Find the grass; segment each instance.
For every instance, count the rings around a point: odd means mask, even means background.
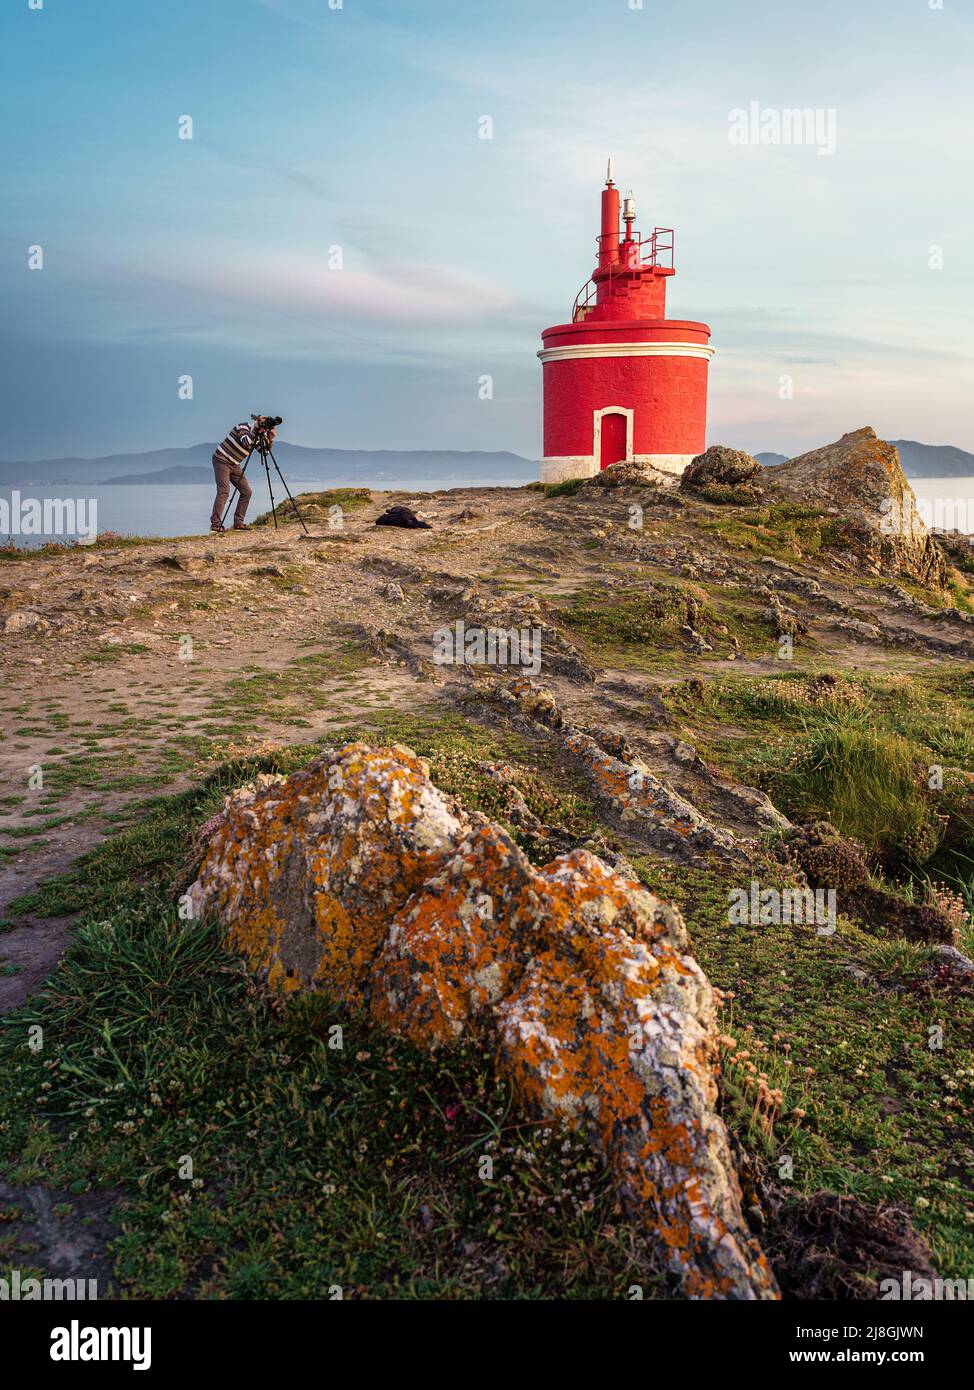
[[[556,484],[542,485],[545,496],[548,499],[566,496],[570,497],[575,495],[587,480],[579,478],[571,478]]]
[[[9,905],[0,932],[14,929],[20,916],[78,915],[77,941],[46,989],[0,1027],[0,1165],[6,1181],[82,1192],[118,1190],[117,1276],[132,1297],[325,1297],[338,1284],[348,1297],[621,1297],[633,1281],[632,1233],[620,1220],[601,1170],[578,1144],[520,1123],[486,1053],[474,1042],[435,1061],[382,1037],[322,996],[272,1003],[224,951],[214,929],[181,919],[179,897],[192,874],[192,830],[218,806],[225,790],[260,769],[291,771],[316,754],[310,746],[229,762],[190,792],[129,806],[130,823],[69,872]],[[928,950],[842,920],[834,939],[791,926],[729,926],[726,878],[715,870],[683,869],[644,857],[635,864],[647,883],[683,907],[699,959],[727,997],[721,1106],[734,1133],[776,1175],[783,1155],[793,1159],[796,1192],[825,1188],[903,1205],[931,1244],[941,1274],[966,1278],[974,1265],[972,996],[937,977]],[[972,670],[942,667],[912,675],[843,675],[828,687],[795,670],[763,679],[726,675],[660,690],[672,722],[713,765],[766,788],[792,816],[825,816],[869,846],[898,892],[929,880],[954,883],[974,910],[974,840],[965,772],[974,770]],[[217,699],[203,686],[192,736],[154,742],[134,767],[131,748],[96,756],[90,748],[138,727],[129,717],[91,731],[87,753],[43,765],[49,799],[83,788],[147,791],[240,728],[334,707],[336,688],[354,688],[371,657],[349,632],[275,671],[254,665]],[[375,710],[331,732],[327,741],[404,740],[429,759],[436,783],[509,827],[532,857],[540,853],[509,821],[510,795],[480,764],[501,759],[536,816],[584,835],[597,824],[585,787],[549,746],[433,708]],[[743,652],[768,653],[774,645],[758,599],[740,589],[664,583],[592,587],[567,600],[557,618],[573,639],[612,660],[664,671],[685,660],[685,621],[719,645],[736,636]],[[735,543],[782,558],[842,544],[844,537],[803,508],[750,508],[748,519],[728,507],[702,522]],[[37,827],[8,831],[0,859],[24,853],[29,835],[58,825],[57,803],[39,811]],[[64,720],[25,704],[7,714],[48,721],[35,734],[49,736]],[[757,1103],[759,1075],[784,1094],[774,1116]],[[45,1030],[41,1054],[24,1046],[31,1023]],[[929,787],[930,766],[945,768],[944,791]],[[930,1028],[944,1026],[944,1047],[930,1049]],[[494,1159],[494,1179],[480,1177],[483,1158]]]
[[[684,662],[688,637],[682,630],[688,624],[712,644],[718,659],[732,650],[734,638],[739,652],[767,657],[776,649],[771,628],[762,615],[762,606],[741,590],[731,587],[710,595],[701,585],[646,581],[638,587],[628,585],[607,590],[599,584],[579,590],[568,605],[556,611],[556,619],[573,641],[578,640],[599,663],[655,669]]]
[[[974,1269],[974,1069],[970,1049],[974,1028],[974,993],[949,989],[930,976],[927,949],[898,939],[881,939],[842,917],[834,937],[819,937],[812,928],[791,925],[741,926],[727,922],[728,880],[716,873],[663,865],[643,858],[635,864],[653,889],[678,901],[691,928],[694,951],[714,985],[730,994],[722,1029],[735,1045],[725,1045],[722,1082],[723,1116],[748,1149],[766,1163],[776,1179],[785,1155],[794,1162],[793,1190],[806,1194],[823,1188],[855,1194],[861,1201],[900,1204],[932,1247],[936,1267],[946,1277],[968,1277]],[[772,1123],[756,1103],[758,1076],[784,1091],[782,1104]],[[930,1028],[944,1023],[943,1047],[931,1047]]]
[[[86,664],[104,665],[113,663],[128,655],[138,655],[146,653],[150,649],[141,644],[131,642],[107,644],[100,647],[87,649],[81,658]]]
[[[87,553],[109,551],[143,546],[172,544],[172,538],[118,534],[114,532],[103,532],[91,544],[82,544],[74,541],[62,542],[47,542],[37,547],[17,546],[11,541],[0,545],[0,562],[15,562],[36,559],[47,560]]]
[[[768,506],[726,511],[713,517],[698,517],[696,523],[702,531],[717,534],[736,548],[790,562],[821,551],[850,549],[855,545],[854,531],[845,520],[825,516],[820,509],[800,504],[779,502]]]
[[[290,700],[299,700],[305,709],[327,709],[333,701],[333,691],[329,691],[329,684],[339,678],[354,675],[365,667],[370,659],[368,651],[351,637],[331,641],[326,648],[295,658],[285,667],[279,670],[256,668],[229,681],[212,710],[214,718],[231,709],[235,712],[247,711],[254,715],[273,716],[280,713],[281,705]]]
[[[736,485],[724,483],[712,483],[700,489],[698,494],[702,500],[718,505],[726,505],[747,506],[753,504],[755,500],[754,494],[749,490],[748,485]]]
[[[672,639],[695,614],[696,601],[690,591],[678,585],[645,586],[640,590],[614,590],[607,593],[600,588],[584,590],[575,595],[570,607],[559,610],[557,616],[571,631],[583,637],[594,647],[602,649],[611,644],[627,647],[636,647]]]
[[[828,818],[843,835],[860,838],[868,850],[883,858],[907,858],[922,863],[930,859],[940,845],[946,824],[927,785],[929,762],[924,763],[921,746],[900,735],[837,723],[810,731],[787,766],[773,779],[778,804],[790,817],[804,821]]]
[[[684,685],[669,689],[665,697],[675,716],[688,721],[690,736],[711,759],[739,778],[765,789],[784,813],[800,820],[828,818],[845,834],[859,840],[883,863],[910,875],[924,865],[929,873],[950,864],[950,857],[974,843],[974,711],[969,700],[971,669],[940,669],[912,675],[842,675],[825,685],[812,673],[791,673],[759,679],[726,675],[706,682],[699,696]]]

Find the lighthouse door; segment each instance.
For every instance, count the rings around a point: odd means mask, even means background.
[[[621,413],[607,413],[601,417],[601,437],[600,470],[612,464],[625,459],[627,455],[627,416]]]

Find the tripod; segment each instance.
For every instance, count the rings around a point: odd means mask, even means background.
[[[271,478],[269,459],[273,462],[274,468],[282,484],[293,509],[306,534],[310,534],[292,494],[269,445],[258,436],[258,441],[246,459],[241,472],[246,473],[247,467],[254,453],[258,453],[265,471],[275,529],[279,526]],[[232,495],[228,502],[220,525],[224,527],[233,502]]]

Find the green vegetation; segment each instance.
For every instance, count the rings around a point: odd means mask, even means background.
[[[732,511],[713,517],[699,517],[696,522],[701,531],[716,533],[735,546],[758,555],[767,555],[793,563],[803,556],[830,549],[849,549],[855,546],[854,531],[848,522],[841,518],[828,517],[815,507],[794,503],[779,502],[765,507],[750,507],[739,512]]]
[[[781,771],[775,783],[790,814],[802,820],[828,818],[846,836],[862,836],[867,848],[882,856],[902,854],[924,863],[939,846],[945,822],[927,789],[929,761],[925,766],[920,747],[901,736],[835,722],[832,726],[811,731],[801,745],[792,764]]]
[[[102,665],[112,663],[127,655],[137,655],[146,653],[149,649],[141,644],[129,642],[130,643],[120,643],[106,644],[97,648],[90,648],[84,653],[82,660],[87,663]]]
[[[760,679],[724,676],[707,682],[698,693],[684,685],[672,688],[666,697],[673,711],[694,724],[693,736],[710,757],[744,780],[763,787],[783,812],[798,820],[829,819],[843,834],[858,839],[883,865],[910,875],[920,869],[951,882],[958,871],[952,859],[974,855],[974,713],[970,700],[970,670],[939,670],[909,676],[788,674]]]
[[[974,1156],[970,1144],[974,1102],[974,1069],[969,1048],[974,1022],[974,994],[945,987],[930,975],[928,949],[897,939],[880,938],[843,917],[834,936],[825,938],[806,925],[741,926],[728,923],[728,881],[718,875],[642,859],[635,864],[651,888],[678,901],[691,928],[694,951],[714,985],[732,994],[724,1016],[724,1032],[733,1042],[724,1048],[722,1086],[724,1117],[749,1150],[763,1159],[776,1181],[783,1156],[791,1156],[795,1172],[787,1185],[802,1194],[825,1188],[903,1207],[932,1248],[936,1267],[946,1277],[968,1277],[974,1262]],[[762,1075],[768,1091],[781,1091],[780,1102],[760,1101]],[[931,1030],[944,1027],[943,1047],[931,1046]],[[762,886],[771,886],[774,876],[762,874]]]
[[[558,611],[557,619],[573,632],[603,652],[608,646],[639,647],[649,644],[655,646],[664,640],[671,642],[683,626],[697,617],[698,607],[696,598],[686,589],[675,585],[662,584],[655,586],[645,585],[640,589],[614,589],[608,592],[601,588],[587,589],[576,594],[570,607]]]
[[[136,680],[120,696],[99,666],[143,647],[101,648],[89,658],[93,721],[80,721],[40,695],[5,711],[16,745],[44,767],[44,790],[0,798],[0,861],[39,851],[63,822],[111,816],[114,835],[67,872],[6,906],[0,941],[26,917],[77,916],[75,944],[44,990],[0,1024],[0,1170],[9,1184],[120,1194],[113,1254],[122,1288],[133,1297],[325,1297],[339,1284],[347,1297],[621,1297],[634,1280],[634,1232],[621,1220],[601,1168],[579,1141],[522,1123],[479,1040],[432,1058],[385,1037],[323,996],[271,1000],[223,948],[216,926],[182,920],[179,901],[199,858],[194,834],[230,789],[261,771],[293,772],[326,744],[404,741],[429,760],[434,782],[505,826],[536,864],[552,852],[510,818],[520,797],[540,820],[582,837],[599,828],[588,786],[551,741],[473,722],[449,706],[397,709],[404,685],[370,678],[373,653],[355,628],[301,629],[300,656],[272,671],[257,648],[229,673],[172,666],[173,699],[146,698],[157,686]],[[640,856],[621,840],[642,879],[683,909],[701,965],[726,996],[721,1107],[730,1127],[775,1183],[788,1156],[796,1194],[828,1189],[903,1206],[928,1241],[943,1276],[967,1277],[974,1258],[972,993],[938,969],[932,950],[843,917],[833,938],[803,926],[729,924],[730,874]],[[910,674],[806,672],[775,661],[775,633],[759,591],[708,577],[710,587],[631,560],[617,562],[589,531],[584,574],[600,576],[566,597],[561,577],[552,619],[597,665],[658,674],[645,725],[692,742],[710,767],[765,790],[793,820],[827,819],[866,847],[876,882],[914,901],[946,884],[974,909],[974,670],[909,655]],[[722,494],[718,513],[695,508],[692,523],[749,552],[790,559],[852,544],[846,525],[799,505],[753,506]],[[334,544],[253,582],[272,610]],[[234,739],[326,726],[320,741],[244,757]],[[339,489],[299,498],[326,525],[329,506],[367,506],[367,490]],[[192,791],[120,805],[116,793],[157,793],[197,764],[214,769]],[[26,1271],[33,1255],[17,1216],[4,1223],[0,1254]],[[688,517],[660,510],[646,555],[683,537]],[[903,583],[921,602],[972,606],[961,566],[947,599]],[[181,608],[207,607],[214,586],[187,578]],[[493,572],[499,589],[538,588],[522,568]],[[770,676],[740,675],[736,654],[769,660]],[[763,887],[782,879],[780,864],[758,865]],[[796,642],[796,658],[823,661],[807,637]],[[574,495],[582,481],[572,479],[544,496]],[[39,1053],[27,1046],[32,1024],[44,1029]],[[492,1181],[480,1175],[485,1156],[496,1164]],[[712,647],[698,656],[691,627]],[[712,573],[691,558],[683,574]],[[103,549],[141,542],[111,537]],[[467,708],[483,713],[479,687]],[[974,929],[958,942],[971,954]]]
[[[719,505],[728,505],[745,506],[752,505],[756,499],[753,493],[749,491],[747,485],[735,485],[724,483],[712,483],[700,489],[698,495],[702,500]]]
[[[586,480],[579,478],[571,478],[556,484],[542,485],[546,498],[553,498],[565,496],[574,496],[583,485]]]
[[[193,874],[193,830],[218,807],[226,790],[260,771],[290,772],[316,755],[308,746],[226,765],[193,792],[146,803],[133,823],[60,878],[11,905],[13,915],[81,913],[76,945],[47,988],[0,1028],[0,1153],[10,1181],[83,1191],[118,1187],[120,1232],[112,1247],[119,1278],[133,1296],[324,1297],[339,1284],[347,1297],[620,1297],[637,1276],[629,1258],[634,1233],[621,1223],[602,1171],[579,1142],[520,1123],[487,1053],[474,1043],[433,1059],[381,1036],[322,997],[271,1001],[223,951],[213,928],[179,919],[179,896]],[[843,918],[833,939],[801,926],[740,926],[727,923],[728,877],[637,857],[636,868],[653,890],[676,900],[690,923],[695,950],[715,985],[728,992],[722,1105],[730,1126],[772,1171],[790,1154],[796,1193],[828,1188],[907,1207],[946,1277],[961,1277],[974,1255],[970,1151],[962,1143],[974,1100],[974,1069],[965,1048],[974,1019],[971,995],[942,995],[923,947],[875,936]],[[365,725],[336,730],[328,742],[404,740],[430,759],[433,778],[467,805],[504,821],[510,798],[482,762],[505,762],[535,815],[582,833],[595,822],[585,794],[547,746],[471,724],[450,710],[432,707],[406,715],[382,710]],[[31,1024],[44,1028],[44,1049],[35,1056],[25,1045]],[[495,1162],[495,1181],[483,1182],[477,1165],[487,1155]],[[947,1023],[943,1049],[930,1048],[930,1027]],[[725,699],[743,696],[743,683],[726,682]],[[767,701],[794,699],[771,688]],[[673,705],[691,697],[677,687]]]
[[[47,560],[84,553],[114,550],[151,545],[172,545],[172,539],[164,537],[129,535],[106,531],[102,533],[89,545],[73,541],[64,542],[52,541],[37,547],[18,546],[11,541],[0,545],[0,562],[14,562],[34,559]]]
[[[689,645],[686,626],[700,633],[720,655],[727,655],[736,639],[740,652],[768,656],[774,649],[773,630],[763,615],[763,605],[740,589],[724,588],[711,595],[700,585],[647,581],[638,586],[626,585],[609,589],[597,584],[575,593],[569,606],[556,611],[555,617],[572,641],[577,641],[600,663],[654,670],[667,665],[683,665]]]
[[[235,713],[245,710],[256,715],[273,716],[280,713],[282,704],[298,700],[304,709],[326,709],[335,701],[333,683],[337,678],[353,676],[369,662],[369,652],[351,636],[336,640],[331,639],[325,648],[294,659],[280,671],[259,667],[230,681],[219,707],[213,707],[213,715],[232,709]]]

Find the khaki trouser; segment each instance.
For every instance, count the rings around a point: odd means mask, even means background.
[[[211,525],[220,525],[226,507],[231,485],[237,490],[238,496],[233,520],[235,525],[243,523],[249,501],[252,495],[252,489],[241,469],[214,456],[213,464],[217,487],[217,491],[211,518]]]

